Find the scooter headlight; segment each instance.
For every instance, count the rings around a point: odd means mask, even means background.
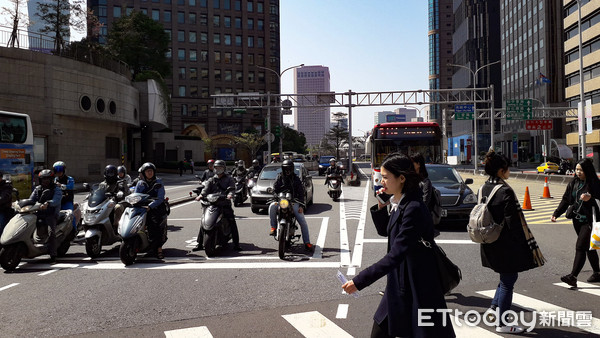
[[[126,197],[125,198],[126,202],[132,205],[134,205],[141,201],[142,197],[142,196],[134,194],[135,195],[129,195]]]
[[[331,180],[331,184],[333,185],[337,184],[337,180]]]
[[[211,194],[207,196],[207,200],[211,203],[213,203],[217,201],[219,197],[217,194]]]
[[[288,208],[289,206],[289,201],[286,199],[281,199],[279,203],[281,208],[284,209]]]
[[[86,210],[84,217],[84,222],[88,224],[91,224],[95,222],[97,217],[101,210],[99,209],[97,210]]]

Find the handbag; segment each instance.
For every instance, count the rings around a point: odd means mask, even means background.
[[[590,250],[596,250],[600,249],[600,221],[597,221],[596,216],[595,208],[592,208],[593,212],[592,211],[593,219],[592,224],[592,228],[590,240]],[[596,203],[600,209],[600,201],[596,198]]]
[[[452,262],[447,256],[441,247],[438,246],[434,241],[431,243],[421,238],[420,242],[427,248],[432,249],[434,254],[437,269],[439,274],[441,287],[444,294],[447,294],[459,284],[462,278],[462,273],[459,267]]]
[[[565,218],[569,219],[573,219],[574,217],[574,205],[572,204],[573,205],[569,205],[565,213]]]

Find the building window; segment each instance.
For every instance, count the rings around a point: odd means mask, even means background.
[[[259,13],[263,13],[264,11],[264,4],[262,2],[258,2],[257,5],[257,12]]]
[[[213,8],[215,9],[219,9],[220,7],[220,0],[213,0]]]
[[[264,48],[264,38],[262,37],[258,37],[257,40],[257,47],[260,48]]]
[[[180,42],[185,42],[185,31],[183,31],[179,30],[178,32],[178,36],[177,41]]]
[[[247,29],[249,30],[253,30],[254,28],[254,20],[252,19],[248,19],[247,22]]]
[[[236,35],[235,38],[235,45],[239,47],[243,46],[242,45],[242,36],[238,35]]]
[[[168,22],[167,23],[171,22],[171,11],[165,10],[163,13],[163,18],[164,22]]]
[[[193,25],[197,24],[196,23],[196,13],[189,13],[189,23]]]
[[[247,11],[251,13],[252,11],[253,13],[253,3],[252,1],[248,1],[247,4]]]
[[[207,22],[208,18],[206,14],[200,14],[200,25],[205,26],[207,26]]]
[[[208,40],[207,34],[208,33],[204,32],[199,33],[201,34],[201,38],[200,42],[203,44],[207,44]]]
[[[179,96],[181,97],[185,97],[186,93],[186,86],[179,86],[178,91]]]
[[[193,97],[197,97],[198,95],[198,87],[196,86],[190,86],[190,96]]]
[[[188,108],[187,104],[182,104],[181,107],[181,111],[182,115],[187,116],[188,114]]]
[[[209,88],[207,87],[202,87],[201,90],[201,97],[204,98],[208,98],[209,96]]]
[[[196,0],[189,0],[188,2],[189,6],[196,6]]]
[[[199,0],[200,6],[200,7],[205,8],[207,7],[207,0]]]
[[[197,68],[190,68],[189,78],[192,80],[197,80],[198,76],[197,72]]]
[[[254,54],[248,54],[248,60],[247,60],[249,65],[254,65]]]
[[[152,12],[152,19],[156,21],[159,21],[160,17],[160,11],[155,9],[153,9]]]
[[[219,51],[215,51],[214,54],[214,62],[216,63],[220,63],[221,61],[221,52]]]
[[[243,82],[243,72],[241,71],[236,71],[236,82]]]
[[[243,59],[243,57],[241,53],[236,53],[236,58],[235,62],[236,64],[240,64],[241,66]]]
[[[190,53],[189,60],[195,62],[197,61],[197,51],[195,50],[190,50],[189,53]]]
[[[209,72],[208,69],[203,69],[205,68],[201,69],[201,79],[204,80],[208,80],[208,76]]]
[[[164,30],[168,37],[169,41],[172,41],[172,33],[170,29],[166,29]]]
[[[189,34],[189,38],[188,38],[190,43],[196,43],[196,32],[190,31]]]
[[[186,68],[184,67],[180,67],[179,70],[179,79],[186,79]]]
[[[265,63],[265,59],[264,54],[258,54],[257,57],[256,64],[262,66],[264,66]]]
[[[113,6],[113,17],[117,18],[121,17],[121,7],[119,7],[115,6],[114,8]]]
[[[217,69],[215,69],[214,72],[214,77],[215,81],[221,81],[221,70]]]
[[[185,59],[185,49],[178,49],[178,60],[180,61],[184,61]]]
[[[178,23],[183,24],[185,23],[185,12],[178,12],[177,17],[178,15]]]
[[[249,72],[248,75],[248,79],[249,83],[254,83],[255,81],[255,76],[254,72]]]
[[[194,117],[198,116],[198,105],[191,105],[190,108],[190,114],[193,118]]]
[[[247,40],[247,44],[250,48],[254,47],[254,37],[252,36],[248,36]]]
[[[259,84],[265,84],[265,73],[263,72],[258,72],[258,80]]]
[[[230,70],[225,70],[224,73],[224,80],[227,81],[231,82],[232,80],[232,71]]]
[[[105,155],[107,159],[109,158],[111,159],[120,158],[120,138],[114,137],[106,137],[105,142]]]
[[[242,29],[242,18],[236,17],[235,20],[235,28],[238,29]]]
[[[220,27],[220,17],[219,15],[215,15],[214,17],[213,15],[213,26],[217,28]]]
[[[234,4],[234,9],[237,11],[241,11],[241,0],[233,0],[235,1]]]
[[[202,52],[201,50],[201,60],[199,61],[206,62],[208,61],[208,51],[203,50]]]
[[[224,55],[224,63],[229,64],[233,63],[232,62],[232,53],[230,52],[225,52]]]
[[[232,45],[231,44],[231,35],[227,34],[225,35],[224,36],[224,44],[228,46]]]
[[[264,29],[264,20],[258,19],[257,22],[257,28],[259,31],[263,31]]]
[[[220,44],[220,34],[218,33],[214,33],[213,36],[213,43],[216,44]]]
[[[225,16],[223,22],[224,20],[224,27],[227,28],[231,28],[231,17]]]

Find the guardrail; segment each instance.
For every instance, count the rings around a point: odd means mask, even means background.
[[[521,172],[511,171],[510,176],[511,179],[518,179],[532,181],[540,181],[544,182],[547,177],[549,182],[560,184],[567,184],[573,177],[573,175],[544,174],[542,173],[538,174],[534,173],[525,173]],[[473,169],[456,169],[457,171],[462,173],[473,174]],[[479,175],[484,176],[488,175],[482,170],[478,170]]]

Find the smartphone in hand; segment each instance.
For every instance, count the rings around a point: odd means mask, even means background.
[[[387,194],[384,191],[383,193],[383,189],[381,189],[377,191],[376,197],[378,201],[382,204],[384,204],[388,203],[388,202],[391,197],[391,195]]]

